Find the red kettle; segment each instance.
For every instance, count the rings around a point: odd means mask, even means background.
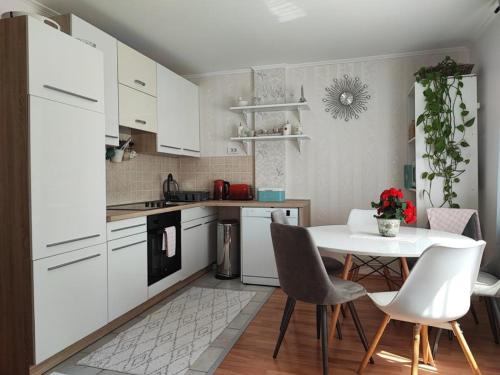
[[[214,183],[214,188],[213,199],[216,200],[225,200],[229,198],[229,190],[230,184],[228,181],[220,180],[215,180]]]

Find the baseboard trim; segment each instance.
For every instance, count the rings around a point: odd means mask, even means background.
[[[85,348],[134,318],[184,287],[207,273],[211,270],[212,266],[208,266],[192,275],[184,280],[177,283],[160,293],[149,299],[145,302],[121,316],[110,322],[96,331],[83,338],[75,343],[38,364],[30,367],[30,375],[41,375],[48,371]]]

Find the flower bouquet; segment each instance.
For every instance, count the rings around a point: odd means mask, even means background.
[[[379,202],[372,202],[371,206],[377,209],[377,215],[374,215],[377,219],[379,231],[382,236],[391,237],[395,237],[399,232],[400,223],[403,221],[408,224],[412,223],[416,221],[416,208],[410,200],[403,201],[404,196],[401,190],[394,188],[392,188],[382,191]]]

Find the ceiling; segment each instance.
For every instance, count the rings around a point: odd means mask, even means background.
[[[498,0],[272,0],[39,0],[37,1],[60,13],[72,12],[85,19],[180,74],[194,74],[280,63],[298,63],[379,55],[449,47],[462,46],[474,40],[492,18]]]

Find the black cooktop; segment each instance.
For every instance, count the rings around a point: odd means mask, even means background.
[[[114,210],[151,210],[161,208],[171,207],[180,205],[183,203],[177,203],[170,202],[163,200],[152,200],[154,201],[149,201],[117,205],[107,206],[107,209]]]

